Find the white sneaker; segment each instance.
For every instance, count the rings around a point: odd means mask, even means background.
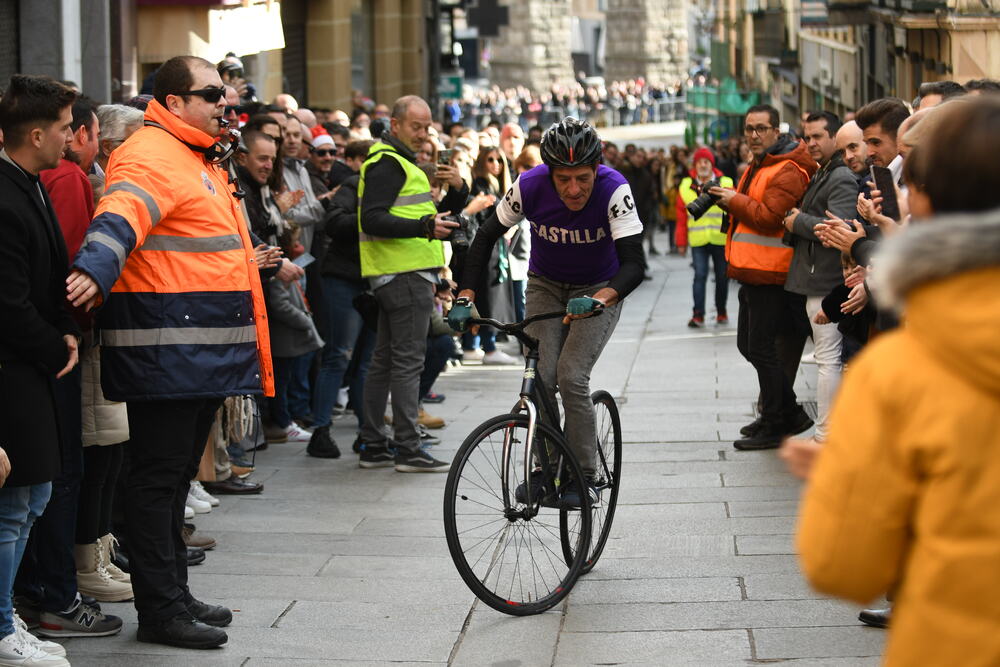
[[[507,354],[501,350],[498,349],[485,354],[482,361],[483,365],[517,365],[521,363],[519,360]]]
[[[23,667],[70,667],[70,663],[63,657],[45,652],[27,641],[16,630],[0,640],[0,665]]]
[[[309,442],[312,436],[312,432],[300,426],[293,421],[286,430],[287,438],[287,442]]]
[[[463,351],[463,357],[462,359],[463,363],[476,362],[480,362],[484,360],[485,352],[481,349],[476,349],[474,350],[467,350]]]
[[[185,520],[190,520],[195,518],[195,512],[193,508],[185,504],[185,511],[184,516]]]
[[[221,504],[219,499],[211,495],[205,490],[200,482],[196,480],[192,480],[191,483],[190,494],[199,500],[209,503],[213,507],[217,507]]]
[[[209,513],[212,509],[212,505],[205,501],[198,499],[190,490],[186,500],[186,506],[192,508],[197,513]]]
[[[15,633],[19,634],[24,642],[35,647],[40,650],[51,655],[65,657],[66,653],[64,646],[55,642],[48,641],[35,636],[28,631],[26,623],[14,612]]]

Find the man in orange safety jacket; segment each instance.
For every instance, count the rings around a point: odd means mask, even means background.
[[[70,301],[77,306],[100,307],[96,319],[102,351],[102,388],[107,399],[127,402],[130,432],[130,457],[126,509],[127,534],[139,640],[192,648],[210,648],[228,641],[223,628],[233,618],[228,608],[200,603],[188,590],[186,549],[182,536],[185,501],[217,410],[226,396],[274,393],[265,305],[254,245],[226,171],[217,164],[225,147],[217,142],[225,106],[224,87],[214,65],[197,57],[181,56],[167,61],[156,73],[153,99],[146,110],[145,125],[112,154],[107,172],[107,188],[67,281]]]

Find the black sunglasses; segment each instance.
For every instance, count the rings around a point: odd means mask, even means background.
[[[175,95],[184,97],[192,95],[198,96],[202,98],[207,102],[213,104],[218,103],[221,98],[225,95],[225,88],[218,88],[210,87],[208,88],[169,93]]]
[[[338,152],[334,149],[315,149],[314,154],[320,157],[335,156]]]
[[[235,106],[227,105],[225,108],[225,114],[234,113],[238,114],[242,113],[242,106],[239,105]]]

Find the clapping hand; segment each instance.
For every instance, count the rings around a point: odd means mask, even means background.
[[[824,246],[836,248],[846,253],[850,253],[852,245],[860,238],[865,237],[864,227],[853,220],[853,228],[844,220],[835,215],[831,211],[826,211],[827,218],[822,223],[815,226],[814,233],[822,242]]]

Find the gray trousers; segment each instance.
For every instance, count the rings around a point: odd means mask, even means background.
[[[565,417],[565,433],[570,449],[578,458],[585,472],[592,475],[596,469],[597,436],[594,410],[590,396],[590,373],[614,330],[620,314],[621,303],[617,303],[598,316],[574,321],[567,327],[558,319],[544,320],[528,326],[527,332],[539,340],[539,361],[538,370],[553,406],[557,405],[554,397],[557,383]],[[607,283],[582,286],[555,282],[529,273],[526,295],[526,316],[566,309],[569,299],[581,296],[591,296]]]
[[[365,382],[363,404],[364,422],[361,429],[361,441],[367,445],[378,447],[388,446],[383,421],[388,395],[391,389],[394,438],[397,447],[416,452],[420,444],[417,428],[419,405],[419,381],[424,365],[426,346],[434,295],[433,285],[416,273],[403,273],[374,291],[379,307],[378,330],[372,359]]]

